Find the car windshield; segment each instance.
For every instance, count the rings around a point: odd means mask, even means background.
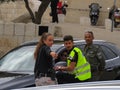
[[[34,69],[35,62],[33,54],[34,54],[35,46],[24,46],[20,48],[8,53],[8,54],[3,57],[0,61],[0,71],[33,71]],[[61,46],[56,44],[52,46],[51,49],[53,51],[57,51],[55,50]]]
[[[52,51],[56,51],[57,49],[61,47],[61,44],[56,44],[52,45],[51,49]]]
[[[35,61],[33,55],[35,48],[35,46],[24,46],[24,47],[17,49],[9,53],[4,57],[1,59],[0,64],[0,71],[29,71],[33,70]]]

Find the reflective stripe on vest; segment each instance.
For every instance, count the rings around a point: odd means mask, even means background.
[[[82,81],[82,80],[85,80],[91,78],[91,68],[90,68],[90,65],[82,54],[81,50],[79,48],[76,48],[76,47],[70,52],[69,57],[73,58],[75,54],[75,51],[78,53],[78,61],[77,61],[76,67],[75,67],[74,71],[70,72],[70,73],[75,75],[75,78],[77,78]],[[67,64],[69,66],[71,61],[72,61],[70,60],[69,59],[67,60]],[[76,50],[74,51],[74,50]]]
[[[85,63],[87,64],[84,64],[74,69],[74,70],[78,70],[85,67],[89,65],[89,63]]]

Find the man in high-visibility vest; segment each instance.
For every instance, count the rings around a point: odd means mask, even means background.
[[[85,58],[82,53],[80,49],[76,47],[74,47],[73,38],[71,35],[67,35],[63,37],[64,41],[64,45],[66,49],[68,55],[67,60],[67,66],[57,66],[56,65],[55,70],[67,71],[67,73],[64,73],[60,72],[56,74],[57,80],[58,78],[58,82],[59,84],[68,83],[74,83],[78,82],[87,81],[91,78],[91,70],[90,65]]]

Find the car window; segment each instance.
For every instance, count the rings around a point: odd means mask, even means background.
[[[113,50],[108,47],[109,46],[100,45],[101,49],[102,47],[104,57],[106,61],[107,60],[112,59],[117,57],[117,55],[112,51]],[[77,45],[77,47],[78,47],[83,51],[85,44],[80,44],[82,45]]]
[[[33,55],[35,48],[35,46],[25,46],[23,47],[22,47],[9,53],[4,57],[0,60],[0,71],[33,71],[35,61]]]
[[[55,51],[62,46],[60,45],[62,44],[53,44],[51,48],[51,51]]]
[[[109,47],[101,45],[102,49],[104,53],[104,55],[106,60],[112,59],[117,57],[117,56]]]

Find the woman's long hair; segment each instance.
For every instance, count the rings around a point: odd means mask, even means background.
[[[47,33],[43,33],[39,41],[35,50],[34,55],[35,61],[37,58],[37,57],[39,50],[44,43],[44,39],[45,41],[49,35],[50,36],[53,34]]]

